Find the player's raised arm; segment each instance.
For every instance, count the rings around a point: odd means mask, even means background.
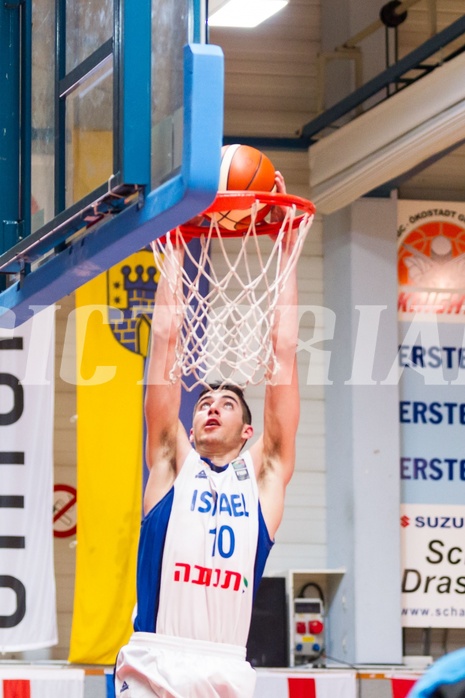
[[[151,508],[168,490],[175,478],[180,460],[179,443],[188,448],[188,438],[179,422],[179,414],[181,398],[181,382],[170,376],[175,360],[175,352],[179,329],[182,319],[178,295],[162,273],[158,284],[152,321],[150,356],[146,380],[145,414],[147,430],[146,461],[151,473],[145,495],[145,510]],[[164,260],[165,270],[176,288],[182,283],[179,271],[183,262],[183,247],[175,244],[166,246]]]
[[[295,263],[280,294],[272,335],[272,340],[277,366],[276,372],[266,387],[265,393],[264,416],[263,451],[264,464],[277,469],[286,486],[293,472],[295,456],[295,439],[299,421],[300,407],[296,352],[298,333],[298,305],[297,272]],[[293,230],[288,233],[284,243],[282,263],[286,264],[292,252],[297,233]]]
[[[300,415],[300,403],[296,356],[296,350],[298,334],[298,306],[297,267],[296,260],[280,293],[272,333],[272,341],[277,367],[276,371],[266,385],[264,407],[264,425],[263,434],[260,441],[252,447],[258,475],[258,482],[263,513],[270,534],[273,535],[280,523],[284,504],[285,489],[293,473],[295,461],[295,441]],[[281,266],[283,269],[291,259],[299,232],[293,229],[288,231],[283,242]],[[277,187],[279,192],[285,193],[284,179],[277,173]]]

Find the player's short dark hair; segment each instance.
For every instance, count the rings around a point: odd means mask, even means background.
[[[221,382],[216,382],[210,384],[202,390],[197,400],[196,407],[201,398],[208,393],[221,390],[227,390],[233,392],[239,398],[242,410],[243,422],[245,424],[252,425],[252,417],[250,409],[244,397],[244,392],[238,385]]]

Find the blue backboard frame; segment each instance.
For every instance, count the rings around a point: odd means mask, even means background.
[[[150,168],[150,99],[142,100],[143,109],[136,109],[134,97],[146,89],[147,77],[143,71],[137,70],[141,62],[140,25],[136,19],[135,5],[140,12],[139,3],[125,2],[120,4],[121,41],[115,32],[114,40],[119,46],[114,58],[119,61],[124,89],[120,95],[124,117],[120,125],[122,149],[118,179],[57,216],[47,225],[21,239],[0,255],[0,273],[15,279],[0,295],[0,327],[14,327],[22,323],[42,308],[55,302],[134,252],[144,247],[152,240],[206,208],[214,199],[217,189],[223,130],[223,104],[224,82],[223,54],[218,47],[206,44],[188,44],[184,50],[184,94],[182,163],[181,170],[151,192],[148,185]],[[150,60],[149,37],[145,35],[143,56],[146,62]],[[139,37],[139,45],[127,36],[131,34]],[[113,196],[112,184],[116,187],[119,195]],[[137,72],[138,80],[130,79]]]

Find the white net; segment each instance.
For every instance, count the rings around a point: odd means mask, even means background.
[[[271,334],[280,293],[301,252],[304,241],[313,219],[311,212],[297,217],[296,205],[286,206],[283,222],[276,226],[277,232],[274,236],[257,234],[256,213],[259,205],[253,204],[251,211],[251,223],[241,236],[230,238],[213,219],[199,236],[200,250],[193,254],[185,234],[178,228],[153,243],[155,261],[176,299],[181,324],[177,342],[175,363],[170,374],[173,382],[179,375],[186,390],[214,382],[225,382],[245,386],[273,380],[277,367],[272,345]],[[165,256],[176,259],[171,253],[175,239],[180,240],[184,248],[185,265],[177,265],[175,274],[171,265],[163,263]],[[298,238],[284,264],[283,254],[287,233],[296,228]]]

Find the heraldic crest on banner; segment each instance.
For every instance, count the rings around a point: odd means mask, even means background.
[[[111,268],[107,273],[107,302],[109,309],[109,323],[114,337],[124,348],[145,358],[148,353],[151,323],[155,294],[160,273],[154,264],[153,255],[150,248],[146,248]]]

